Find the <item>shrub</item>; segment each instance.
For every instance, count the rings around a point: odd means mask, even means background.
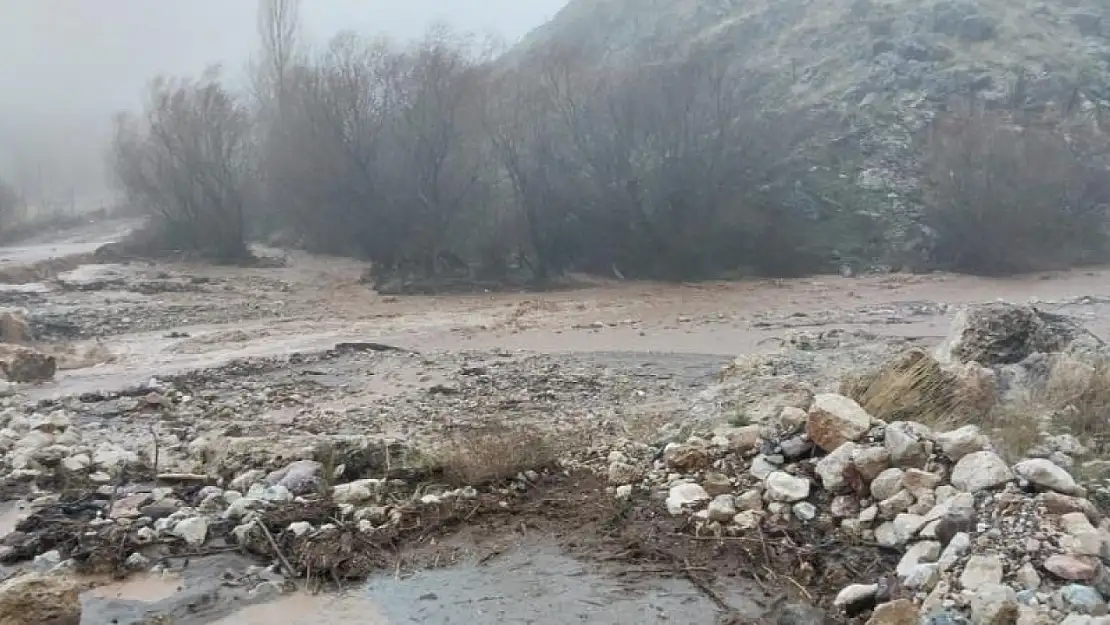
[[[925,220],[937,233],[934,261],[945,268],[977,274],[1004,275],[1066,267],[1105,259],[1107,251],[1106,215],[1100,199],[1092,193],[1099,173],[1084,163],[1069,142],[1069,127],[1062,121],[1049,118],[1017,119],[1002,112],[973,110],[942,115],[931,128],[924,149],[927,188]]]

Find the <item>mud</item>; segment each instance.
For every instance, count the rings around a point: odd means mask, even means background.
[[[720,421],[781,406],[764,404],[766,398],[831,386],[850,367],[877,362],[908,345],[936,345],[960,305],[999,298],[1029,302],[1080,317],[1096,334],[1110,332],[1110,267],[997,281],[938,274],[667,285],[593,280],[579,291],[396,298],[377,295],[359,282],[365,266],[355,261],[260,249],[286,266],[271,268],[235,268],[143,262],[100,264],[84,256],[125,231],[127,224],[112,224],[0,250],[0,274],[12,277],[0,290],[0,303],[27,309],[38,339],[53,350],[80,355],[51,383],[22,389],[13,401],[72,408],[88,445],[111,444],[156,457],[161,472],[235,472],[226,448],[217,450],[222,466],[196,466],[196,448],[202,441],[274,449],[275,469],[293,457],[280,443],[351,435],[388,438],[406,447],[421,447],[491,423],[512,421],[583,436],[582,447],[618,434],[655,445],[696,421]],[[713,623],[726,606],[740,622],[755,622],[785,596],[826,604],[828,590],[890,565],[883,556],[828,542],[821,534],[775,536],[775,544],[698,543],[664,520],[558,509],[569,497],[562,492],[544,507],[511,506],[505,515],[477,515],[396,541],[374,557],[370,581],[334,595],[309,587],[283,595],[287,582],[243,555],[168,555],[153,572],[122,580],[102,579],[85,597],[85,623],[141,624],[155,614],[183,624],[477,622]],[[11,505],[0,508],[0,537],[13,527],[22,513]],[[338,344],[373,342],[400,348],[386,352],[335,349]],[[611,504],[613,497],[597,484],[587,488]],[[145,402],[152,392],[168,404]],[[729,367],[747,372],[730,379]]]

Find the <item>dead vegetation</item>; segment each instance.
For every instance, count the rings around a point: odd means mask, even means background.
[[[436,454],[434,465],[453,484],[479,486],[509,480],[527,471],[541,471],[555,466],[562,451],[567,449],[567,444],[561,444],[550,434],[542,432],[533,427],[517,426],[499,423],[457,435],[448,441]]]
[[[996,394],[991,381],[970,367],[963,376],[945,371],[935,359],[923,350],[915,348],[902,353],[886,363],[876,371],[847,376],[842,380],[840,392],[856,401],[873,416],[888,421],[915,421],[935,427],[945,427],[979,420],[991,410]]]

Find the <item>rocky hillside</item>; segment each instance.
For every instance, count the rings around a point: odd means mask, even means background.
[[[536,30],[521,45],[521,50],[534,51],[550,45],[575,49],[597,66],[677,60],[708,51],[726,57],[734,76],[751,79],[758,105],[765,110],[834,112],[843,123],[816,141],[824,146],[851,147],[849,159],[839,153],[832,178],[854,182],[856,190],[871,191],[874,202],[852,202],[861,207],[890,215],[905,213],[895,226],[912,224],[919,170],[913,141],[941,108],[973,96],[990,107],[1024,111],[1059,110],[1082,122],[1110,98],[1110,24],[1106,24],[1107,5],[1091,0],[1063,2],[983,0],[928,0],[924,2],[889,0],[574,0],[549,23]],[[821,197],[821,190],[806,187],[812,196]]]

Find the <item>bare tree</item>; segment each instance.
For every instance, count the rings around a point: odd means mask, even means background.
[[[117,121],[113,146],[116,177],[129,202],[145,207],[154,220],[154,224],[161,245],[194,251],[226,261],[239,260],[249,255],[245,235],[244,216],[251,185],[251,122],[248,110],[220,84],[218,72],[211,70],[198,80],[158,80],[153,83],[144,114],[139,117],[122,116]]]
[[[1016,117],[1004,111],[990,111],[972,101],[939,118],[926,136],[924,150],[927,177],[926,220],[937,232],[936,261],[952,269],[985,274],[1007,274],[1056,268],[1103,259],[1107,251],[1105,173],[1086,164],[1074,151],[1065,120],[1044,116],[1034,118]]]

